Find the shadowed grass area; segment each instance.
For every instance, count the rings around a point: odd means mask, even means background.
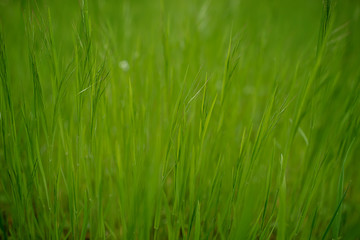
[[[263,0],[223,1],[200,0],[168,1],[123,0],[95,1],[0,0],[0,214],[0,239],[360,239],[360,179],[358,174],[360,150],[360,2],[347,0],[267,1]]]

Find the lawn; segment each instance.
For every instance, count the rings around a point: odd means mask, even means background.
[[[360,239],[360,1],[342,0],[153,0],[53,0],[0,0],[0,239],[273,239]]]

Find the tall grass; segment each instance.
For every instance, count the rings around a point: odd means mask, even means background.
[[[0,239],[350,239],[360,238],[359,222],[360,180],[358,174],[360,150],[360,67],[360,13],[360,3],[353,1],[283,1],[144,1],[2,1],[0,11],[0,76],[1,80],[0,123]]]

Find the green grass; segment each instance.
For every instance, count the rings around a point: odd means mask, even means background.
[[[34,0],[28,1],[0,0],[0,133],[0,239],[360,239],[360,162],[360,2],[327,0],[273,0],[213,1],[209,0],[159,1],[131,0],[115,1],[56,1]]]

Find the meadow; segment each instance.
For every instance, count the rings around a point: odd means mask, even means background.
[[[64,0],[60,1],[38,0],[0,0],[0,239],[292,239],[360,239],[360,1],[344,0],[223,0],[153,0]]]

